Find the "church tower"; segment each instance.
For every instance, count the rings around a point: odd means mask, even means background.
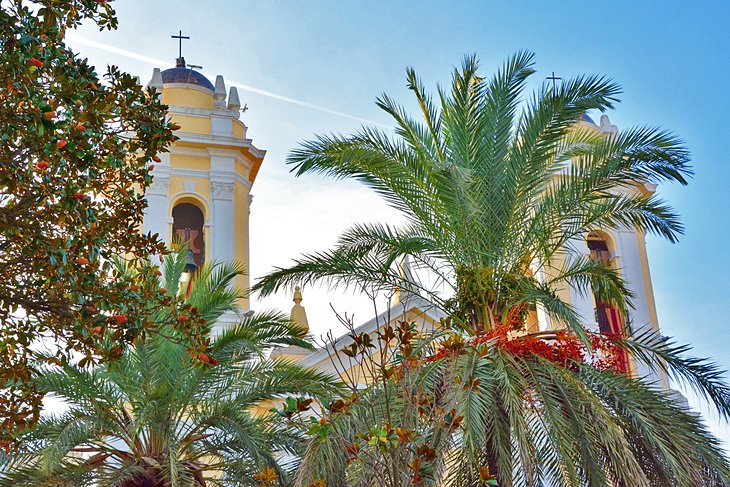
[[[168,245],[176,238],[189,243],[189,258],[196,266],[213,261],[237,261],[249,268],[249,217],[251,198],[250,192],[266,152],[257,148],[247,136],[247,127],[240,119],[241,105],[235,86],[227,92],[223,77],[218,75],[214,84],[203,75],[186,65],[184,58],[179,57],[175,68],[164,70],[155,67],[150,84],[160,95],[164,104],[168,105],[171,120],[181,127],[174,133],[179,139],[172,144],[169,153],[160,154],[160,161],[153,170],[154,179],[147,191],[148,206],[143,223],[143,231],[155,233]],[[241,276],[235,284],[246,292],[249,288],[249,276]],[[247,297],[242,304],[244,310],[250,309]]]

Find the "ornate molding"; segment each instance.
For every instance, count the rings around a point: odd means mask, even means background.
[[[229,182],[211,181],[211,191],[213,199],[228,200],[232,200],[233,198],[235,187],[235,182]]]
[[[167,197],[169,193],[170,178],[164,178],[156,175],[153,179],[152,183],[147,190],[147,194],[152,195],[163,196]]]

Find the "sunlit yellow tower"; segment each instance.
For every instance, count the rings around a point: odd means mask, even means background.
[[[169,153],[162,154],[153,172],[154,180],[147,193],[148,206],[142,230],[158,234],[169,245],[175,237],[188,243],[192,254],[188,257],[198,266],[207,261],[238,261],[249,267],[249,217],[252,187],[266,152],[257,148],[247,136],[247,126],[240,120],[241,105],[237,91],[234,86],[227,92],[223,77],[218,75],[214,85],[205,76],[186,65],[184,58],[179,57],[176,67],[162,71],[156,67],[149,85],[158,92],[169,109],[171,120],[181,127],[175,134],[180,138],[171,145]],[[249,283],[247,276],[239,278],[236,285],[247,292]],[[242,304],[245,311],[250,307],[247,298]]]

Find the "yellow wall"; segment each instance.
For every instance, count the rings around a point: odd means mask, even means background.
[[[162,98],[162,102],[167,105],[184,106],[206,109],[214,109],[214,99],[212,93],[207,93],[191,88],[168,88],[163,89]]]
[[[171,166],[178,168],[202,170],[210,170],[210,158],[206,157],[186,156],[187,155],[171,154]]]
[[[207,178],[200,178],[176,176],[172,176],[170,180],[170,195],[173,196],[185,192],[183,184],[186,181],[191,182],[189,181],[195,182],[195,186],[194,191],[200,195],[208,201],[210,201],[210,185]],[[209,208],[206,208],[206,219],[210,219]],[[172,207],[170,209],[171,212]]]
[[[233,119],[235,120],[232,120],[232,132],[234,137],[243,139],[244,137],[245,139],[245,131],[246,133],[245,127],[241,121]]]
[[[211,118],[205,117],[175,114],[171,114],[171,120],[180,125],[181,129],[180,130],[185,132],[199,134],[209,134],[211,131]]]
[[[248,231],[249,205],[247,188],[241,182],[236,182],[234,191],[235,225],[234,231],[236,236],[234,251],[234,257],[236,261],[244,264],[247,269],[250,269],[249,260],[249,236]],[[249,276],[238,276],[236,283],[237,287],[247,292],[249,288]],[[244,309],[248,309],[249,301],[246,297]]]

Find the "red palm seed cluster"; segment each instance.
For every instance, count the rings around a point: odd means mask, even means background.
[[[628,372],[628,361],[626,353],[618,344],[620,337],[615,335],[604,335],[587,332],[591,345],[591,349],[575,334],[567,330],[559,330],[549,339],[544,336],[528,335],[515,335],[516,325],[510,319],[503,324],[495,327],[483,334],[459,343],[451,341],[439,347],[435,353],[425,358],[426,363],[439,361],[449,357],[461,354],[466,347],[473,347],[487,343],[516,357],[527,357],[536,356],[567,368],[574,368],[581,363],[589,363],[598,368],[618,372]]]

